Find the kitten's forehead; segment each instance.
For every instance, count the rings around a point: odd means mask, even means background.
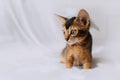
[[[85,29],[85,26],[81,25],[77,23],[74,23],[71,27],[70,25],[70,29],[77,29],[75,30],[81,29],[79,30]]]
[[[68,19],[66,23],[65,24],[66,29],[68,29],[73,23],[76,17],[71,17],[73,18]]]
[[[69,19],[68,19],[66,23],[63,25],[66,26],[62,28],[66,31],[68,31],[69,29],[69,31],[73,29],[80,30],[85,29],[85,26],[80,24],[77,20],[77,17],[73,17]]]

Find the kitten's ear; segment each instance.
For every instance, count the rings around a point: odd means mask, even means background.
[[[78,20],[80,24],[86,26],[89,30],[90,24],[90,18],[88,12],[86,10],[82,9],[83,10],[80,10],[77,17],[78,17]]]
[[[59,15],[55,14],[61,22],[63,24],[65,24],[67,22],[67,18],[64,17]]]

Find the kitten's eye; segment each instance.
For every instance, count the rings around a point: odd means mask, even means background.
[[[76,32],[76,30],[71,30],[71,33],[69,34],[75,34]]]

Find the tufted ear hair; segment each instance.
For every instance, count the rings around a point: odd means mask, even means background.
[[[67,22],[67,18],[64,17],[59,15],[55,14],[61,22],[63,24],[65,24]]]
[[[86,26],[89,30],[90,24],[90,19],[89,15],[87,11],[83,9],[82,8],[79,12],[77,18],[78,16],[78,20],[80,24]]]

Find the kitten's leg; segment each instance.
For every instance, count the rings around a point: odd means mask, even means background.
[[[87,55],[84,61],[83,66],[84,69],[90,69],[92,64],[92,59],[90,55]]]
[[[66,63],[66,58],[68,51],[66,46],[62,51],[61,56],[61,63]]]
[[[90,69],[91,67],[91,62],[87,62],[83,64],[83,68],[86,69]]]
[[[66,67],[68,68],[72,68],[73,64],[73,55],[72,54],[68,54],[66,58]]]
[[[61,54],[61,59],[60,63],[63,63],[64,65],[65,61],[65,51],[63,50]]]
[[[62,52],[61,55],[61,59],[60,63],[65,63],[66,61],[67,52],[66,47],[65,47]]]

